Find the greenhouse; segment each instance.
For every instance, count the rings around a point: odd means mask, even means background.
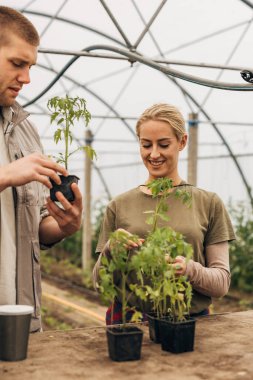
[[[13,8],[27,18],[39,33],[39,44],[24,41],[36,50],[36,59],[22,65],[29,65],[29,79],[13,90],[16,100],[29,115],[29,125],[36,129],[44,157],[50,162],[42,173],[45,179],[51,176],[51,163],[66,164],[69,175],[78,176],[78,189],[69,201],[49,200],[48,212],[55,221],[49,227],[43,222],[44,214],[28,232],[17,210],[12,222],[16,224],[17,257],[22,250],[33,250],[25,254],[24,265],[28,265],[27,280],[35,295],[33,317],[42,318],[43,334],[30,334],[27,360],[16,363],[2,362],[0,349],[0,379],[8,380],[35,378],[107,379],[111,376],[154,379],[156,375],[163,379],[252,379],[253,372],[250,343],[253,279],[253,223],[252,219],[253,201],[253,123],[252,119],[253,83],[253,68],[251,52],[253,29],[253,2],[249,0],[123,0],[18,0],[2,0],[0,4],[0,123],[5,125],[4,107],[13,105],[3,100],[5,37],[1,40],[1,28],[11,40],[16,31],[1,21],[1,6]],[[156,158],[144,157],[151,143],[165,149],[158,141],[171,139],[162,137],[155,142],[139,132],[153,120],[160,132],[166,121],[152,117],[138,122],[144,111],[161,104],[172,105],[185,120],[185,139],[177,149],[180,180],[162,181],[168,174],[152,175],[168,164]],[[176,319],[185,322],[196,315],[195,348],[177,348],[183,355],[176,355],[154,343],[155,339],[149,329],[150,322],[138,302],[151,302],[161,318],[175,310]],[[105,318],[110,326],[118,321],[119,326],[131,320],[142,332],[142,356],[115,360],[120,347],[108,354]],[[24,207],[31,210],[40,204],[30,193],[29,181],[38,192],[37,183],[47,184],[46,180],[33,178],[26,182],[10,182],[6,188],[14,188],[13,203],[16,211],[20,193],[24,186]],[[16,263],[16,304],[29,305],[28,286],[24,288],[17,258]],[[4,279],[10,272],[1,271],[6,243],[1,215],[0,226],[0,293],[7,285]],[[16,172],[30,163],[29,159],[18,166],[18,161],[39,151],[30,140],[15,158]],[[42,304],[37,304],[38,285],[33,277],[42,275]],[[115,286],[117,274],[127,289],[127,295]],[[154,235],[148,240],[151,228],[136,226],[148,220],[146,214],[151,215],[149,221]],[[123,319],[113,320],[118,298]],[[0,346],[1,342],[1,304],[13,304],[0,297]],[[147,187],[140,198],[130,191]],[[70,209],[71,223],[60,214]],[[157,248],[157,240],[169,243],[165,248]],[[134,260],[128,251],[136,248],[139,253]],[[160,154],[161,160],[173,159],[166,152]],[[68,145],[66,149],[66,124],[70,128]],[[149,276],[154,288],[145,284],[145,276]],[[133,235],[130,242],[122,229]],[[139,301],[133,305],[131,291]],[[217,278],[212,274],[217,269],[221,274]],[[110,233],[110,249],[105,245]],[[0,154],[1,166],[7,164]],[[178,291],[173,302],[173,292],[176,287]],[[132,311],[131,319],[123,315]],[[148,208],[151,204],[157,206],[152,211]],[[5,199],[1,194],[2,211]],[[139,280],[133,281],[133,271]],[[132,279],[129,285],[126,272]],[[91,272],[96,262],[95,275]]]

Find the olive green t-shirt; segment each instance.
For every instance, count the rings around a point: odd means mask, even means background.
[[[159,226],[164,226],[168,225],[176,231],[182,233],[186,241],[192,245],[194,253],[193,260],[198,262],[206,267],[205,256],[205,251],[207,246],[213,244],[235,239],[233,228],[228,214],[222,201],[215,193],[206,191],[182,182],[179,189],[188,191],[191,195],[191,207],[187,206],[179,199],[174,196],[175,188],[168,199],[169,209],[168,214],[170,218],[168,222],[161,222]],[[101,229],[96,251],[101,252],[109,238],[110,233],[118,228],[122,228],[133,234],[137,235],[141,238],[146,238],[151,226],[146,223],[147,215],[144,211],[155,210],[156,200],[150,195],[142,192],[139,187],[137,187],[118,196],[111,201],[107,207]],[[193,295],[191,313],[199,312],[208,307],[211,303],[211,298],[193,290]],[[135,297],[131,297],[131,303],[143,308],[143,305],[139,305]],[[130,278],[129,281],[133,282],[135,278]]]

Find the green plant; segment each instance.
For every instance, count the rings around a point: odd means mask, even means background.
[[[160,178],[151,182],[148,186],[154,198],[157,198],[156,210],[146,211],[149,215],[147,223],[151,225],[151,230],[141,248],[137,250],[128,250],[129,233],[119,230],[114,231],[110,236],[110,256],[102,256],[101,267],[99,273],[100,280],[98,284],[103,300],[113,304],[116,297],[121,298],[122,308],[123,324],[126,324],[126,314],[127,310],[133,310],[133,314],[132,321],[141,317],[141,313],[137,311],[135,307],[129,307],[128,302],[131,296],[131,292],[136,294],[143,302],[151,302],[153,309],[158,317],[169,314],[172,319],[178,321],[184,320],[186,314],[189,314],[192,293],[192,289],[190,284],[187,280],[186,276],[177,276],[176,269],[168,260],[172,262],[176,256],[181,255],[185,256],[187,261],[192,255],[192,246],[184,241],[182,234],[175,232],[171,227],[158,227],[159,221],[168,221],[168,206],[167,199],[172,195],[181,199],[185,203],[190,204],[190,197],[188,192],[178,189],[175,193],[171,191],[173,186],[172,180],[167,178]],[[129,284],[128,280],[129,276],[134,271],[137,277],[137,282]],[[137,242],[139,238],[137,235],[131,235],[131,240]],[[115,277],[121,278],[119,286],[115,282]],[[126,285],[131,290],[126,297]]]
[[[71,152],[69,150],[73,139],[73,135],[71,130],[74,126],[74,122],[84,118],[86,127],[90,120],[91,116],[89,112],[86,107],[86,100],[82,98],[76,97],[72,98],[67,95],[64,97],[59,97],[57,96],[52,98],[48,101],[47,106],[49,110],[52,114],[50,118],[51,123],[56,122],[59,127],[54,134],[54,140],[56,144],[63,138],[65,147],[64,153],[60,152],[57,158],[56,156],[57,162],[64,164],[66,169],[68,169],[68,163],[69,157],[79,150],[85,150],[89,157],[93,159],[96,155],[95,151],[89,146],[82,146],[78,148]]]
[[[52,311],[50,308],[43,306],[41,310],[42,318],[45,332],[47,330],[61,330],[65,331],[69,330],[73,328],[71,325],[60,320],[55,316],[54,316]]]
[[[130,310],[134,312],[130,321],[136,321],[141,318],[142,314],[135,309],[135,307],[129,307],[128,304],[129,297],[131,293],[127,296],[126,290],[128,277],[132,270],[136,269],[136,265],[133,267],[133,258],[134,256],[128,248],[129,234],[124,231],[117,230],[110,234],[110,257],[102,256],[102,266],[99,271],[99,287],[102,298],[105,302],[109,302],[109,304],[113,304],[116,296],[120,296],[122,305],[122,316],[123,328],[126,323],[126,313]],[[120,274],[121,281],[119,286],[116,284],[114,275],[116,271]],[[139,237],[135,235],[131,235],[131,241],[137,242]]]
[[[159,178],[151,182],[147,185],[157,202],[155,210],[147,211],[150,215],[146,222],[151,225],[151,231],[148,235],[146,241],[140,249],[139,253],[133,257],[133,265],[136,271],[138,283],[130,285],[131,289],[144,301],[149,301],[157,317],[162,317],[169,314],[170,318],[174,321],[181,321],[185,319],[185,315],[189,315],[189,310],[191,305],[192,291],[191,285],[185,276],[175,274],[177,267],[172,265],[176,255],[185,256],[188,261],[192,256],[192,246],[184,241],[183,235],[175,231],[169,227],[158,227],[159,221],[168,221],[168,204],[167,199],[172,195],[182,199],[183,203],[190,204],[190,197],[189,193],[178,189],[175,194],[171,191],[173,186],[172,180],[165,178]]]
[[[230,206],[230,212],[232,217],[237,239],[230,244],[230,251],[231,283],[232,288],[248,292],[252,292],[253,288],[253,221],[252,216],[248,214],[247,210],[249,209],[245,204],[240,203],[235,207]]]

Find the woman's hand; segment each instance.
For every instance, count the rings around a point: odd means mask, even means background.
[[[173,261],[169,255],[166,255],[165,258],[167,262],[168,263],[173,267],[175,268],[175,274],[178,275],[184,275],[186,271],[186,262],[185,257],[181,256],[177,256]]]
[[[127,249],[137,248],[142,245],[145,240],[146,239],[139,238],[136,243],[132,240],[131,239],[132,234],[125,230],[125,229],[120,228],[116,230],[119,231],[123,232],[128,235],[129,235],[130,238],[129,239],[127,242],[127,244],[125,245]]]

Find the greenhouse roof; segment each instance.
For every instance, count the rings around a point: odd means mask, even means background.
[[[55,129],[51,124],[46,102],[54,96],[79,96],[85,98],[92,117],[89,127],[93,135],[93,146],[98,156],[93,165],[92,190],[93,200],[114,196],[144,182],[147,174],[139,156],[138,143],[135,133],[136,120],[145,108],[155,103],[164,102],[176,105],[182,111],[188,127],[190,114],[196,113],[199,124],[197,186],[218,193],[224,202],[250,199],[253,182],[253,173],[250,169],[253,162],[253,123],[252,116],[253,84],[246,81],[253,67],[251,50],[253,30],[252,19],[253,2],[244,0],[179,0],[175,1],[157,0],[53,0],[7,0],[0,3],[20,10],[34,23],[41,37],[37,65],[31,70],[31,83],[23,89],[18,100],[31,113],[31,119],[37,127],[47,154],[53,154],[61,148],[60,143],[56,146],[52,137]],[[71,170],[81,178],[80,186],[84,189],[84,155],[80,150],[71,160]],[[85,129],[81,126],[74,131],[73,147],[77,147],[85,141]],[[187,179],[187,148],[182,154],[180,160],[181,177]],[[244,80],[240,72],[244,70],[250,71]]]

